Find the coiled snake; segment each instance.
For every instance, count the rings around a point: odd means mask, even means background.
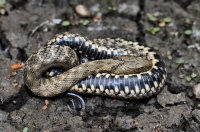
[[[32,92],[39,96],[50,97],[69,91],[109,96],[114,97],[138,99],[151,96],[159,92],[162,88],[166,79],[166,70],[165,65],[160,56],[151,49],[137,42],[127,41],[119,38],[115,39],[96,39],[92,40],[77,34],[65,32],[57,35],[46,43],[46,45],[36,53],[32,54],[25,64],[24,71],[24,79],[25,83]],[[77,54],[84,56],[92,61],[80,63],[81,60]],[[55,74],[52,72],[54,68],[61,69],[63,73]]]

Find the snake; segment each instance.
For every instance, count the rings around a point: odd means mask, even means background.
[[[31,55],[27,60],[24,67],[24,81],[28,88],[35,94],[42,97],[53,97],[68,91],[76,93],[98,95],[127,99],[140,99],[150,97],[158,93],[162,90],[166,80],[167,72],[163,59],[151,48],[142,43],[133,41],[129,41],[120,38],[90,39],[75,33],[64,32],[56,35],[47,41],[44,47]]]

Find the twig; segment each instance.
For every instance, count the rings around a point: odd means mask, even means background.
[[[49,22],[49,20],[46,21],[42,23],[38,26],[35,27],[31,32],[30,36],[28,37],[32,37],[32,36],[38,29],[44,25],[48,24]]]

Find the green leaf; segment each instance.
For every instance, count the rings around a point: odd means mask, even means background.
[[[96,12],[100,12],[100,8],[98,6],[95,10]]]
[[[146,30],[150,32],[151,34],[155,34],[160,31],[160,28],[159,27],[155,27],[153,28],[147,28]]]
[[[155,17],[151,14],[147,14],[148,17],[150,21],[157,21],[157,18]]]
[[[70,22],[68,21],[63,21],[61,25],[64,26],[69,26],[70,24]]]
[[[182,61],[180,60],[176,60],[177,65],[178,64],[182,63]]]
[[[185,60],[184,62],[185,64],[189,64],[189,60]]]
[[[192,31],[190,30],[186,30],[184,33],[184,34],[189,35],[193,34],[192,33]]]
[[[159,27],[155,27],[154,29],[153,27],[152,34],[154,34],[160,31],[160,28]]]
[[[153,27],[153,31],[157,32],[161,30],[160,29],[159,27],[155,27],[154,29]]]
[[[200,107],[200,104],[198,104],[197,107]]]
[[[185,64],[189,64],[189,60],[185,60],[184,62]]]
[[[90,24],[89,23],[90,21],[86,19],[87,20],[82,19],[78,22],[80,23],[84,25]]]
[[[185,79],[189,82],[190,80],[191,82],[191,77],[187,76],[186,77]]]
[[[113,7],[112,10],[115,11],[118,9],[115,7]]]
[[[109,5],[108,10],[112,10],[112,7],[110,6]]]
[[[79,23],[83,23],[84,21],[82,18],[79,22]]]
[[[25,127],[23,130],[23,132],[28,132],[28,127]]]
[[[84,25],[85,25],[89,24],[89,20],[85,20],[83,24]]]
[[[192,73],[191,77],[194,78],[197,76],[195,73]]]
[[[5,13],[5,9],[0,9],[0,14],[4,15]]]
[[[0,0],[0,5],[4,5],[6,2],[6,0]]]
[[[118,10],[116,9],[118,8],[109,6],[108,9],[109,10],[114,11]]]
[[[168,23],[172,21],[172,19],[168,17],[167,17],[163,19],[163,21]]]
[[[154,11],[153,16],[157,17],[161,14],[159,12],[155,12]]]
[[[191,24],[191,20],[188,18],[186,18],[185,23],[190,24]]]
[[[170,55],[168,55],[168,59],[171,60],[172,60],[172,56]]]

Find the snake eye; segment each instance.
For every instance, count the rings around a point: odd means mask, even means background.
[[[143,67],[144,68],[138,68],[138,72],[141,72],[139,73],[147,71],[147,69]]]
[[[64,71],[64,69],[60,68],[51,68],[47,70],[41,75],[45,78],[49,78],[62,74]]]

